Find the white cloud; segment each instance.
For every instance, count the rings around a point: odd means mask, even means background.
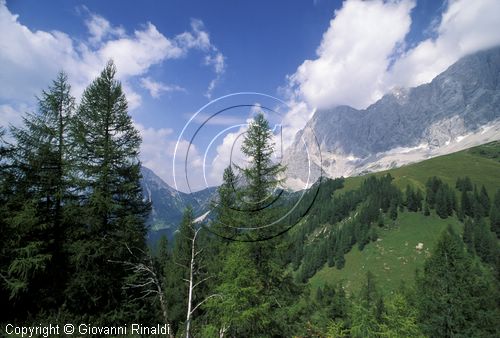
[[[313,60],[305,60],[288,79],[288,86],[284,90],[288,93],[290,109],[285,118],[287,134],[292,135],[305,125],[305,121],[317,109],[325,109],[344,104],[359,108],[364,108],[395,87],[410,87],[429,82],[436,76],[464,55],[495,46],[500,44],[500,2],[496,0],[450,0],[440,19],[434,20],[429,28],[433,36],[404,51],[407,47],[405,38],[410,29],[411,21],[410,14],[415,5],[413,0],[390,1],[360,1],[352,0],[344,2],[341,9],[336,11],[328,29],[324,34],[320,45],[317,50],[317,58]],[[285,144],[290,144],[290,137],[286,137]]]
[[[93,44],[97,44],[101,42],[105,38],[110,36],[114,37],[118,36],[119,37],[125,36],[125,31],[123,27],[114,27],[110,24],[108,20],[97,14],[91,13],[87,10],[89,17],[85,21],[85,25],[87,26],[90,36],[89,41]]]
[[[234,132],[230,132],[225,135],[222,142],[216,148],[216,156],[211,161],[207,160],[205,170],[208,175],[207,180],[217,185],[221,184],[224,170],[231,164],[235,164],[241,167],[246,167],[246,156],[241,151],[242,142],[247,131],[250,120],[248,120],[244,125],[234,125],[234,128],[228,128],[225,130],[238,129]]]
[[[208,99],[212,98],[213,91],[215,88],[225,70],[226,66],[225,62],[225,58],[222,53],[221,53],[215,48],[212,55],[207,55],[205,58],[205,64],[213,66],[215,74],[216,74],[215,78],[211,80],[207,89],[205,95]]]
[[[21,105],[15,109],[13,106],[6,104],[0,104],[0,126],[7,127],[10,125],[16,126],[20,126],[22,122],[22,115],[30,109],[25,105]]]
[[[317,108],[325,108],[341,104],[347,104],[362,108],[380,96],[379,87],[396,47],[403,42],[411,23],[410,12],[414,5],[414,1],[384,2],[380,0],[363,2],[359,1],[348,1],[344,3],[341,9],[336,11],[328,29],[324,34],[320,45],[317,51],[317,59],[304,61],[290,78],[292,85],[296,87],[296,93],[310,105]]]
[[[33,101],[34,95],[39,93],[41,89],[45,87],[56,74],[65,61],[78,58],[72,41],[66,34],[59,32],[32,31],[18,22],[18,16],[10,13],[3,0],[0,4],[0,31],[2,35],[0,42],[0,100]]]
[[[207,51],[213,47],[210,41],[209,35],[204,29],[204,25],[202,21],[197,19],[192,19],[191,24],[192,32],[184,32],[176,36],[175,40],[181,47],[185,49],[189,49],[194,48]]]
[[[415,5],[414,1],[370,1],[364,2],[353,0],[344,3],[342,8],[335,13],[317,51],[318,59],[304,61],[289,78],[289,88],[294,99],[301,99],[311,107],[320,109],[345,104],[361,109],[372,103],[393,87],[407,87],[429,82],[462,56],[495,46],[500,44],[500,15],[500,2],[495,0],[463,0],[449,1],[440,19],[433,21],[430,28],[433,32],[433,37],[422,41],[405,52],[401,52],[405,44],[405,37],[409,30],[411,22],[410,12]]]
[[[141,152],[141,160],[143,165],[151,169],[169,185],[181,191],[188,192],[190,187],[194,191],[205,188],[205,184],[203,178],[202,158],[199,153],[197,148],[194,144],[189,147],[188,159],[186,163],[186,154],[188,151],[189,142],[185,140],[178,142],[173,137],[173,130],[169,128],[148,128],[138,123],[134,123],[135,128],[139,131],[142,137]],[[177,152],[175,164],[175,180],[173,172],[174,159],[173,157],[177,146]],[[188,167],[188,173],[189,187],[186,181],[185,168]]]
[[[142,99],[141,95],[136,92],[130,85],[127,81],[123,81],[122,83],[122,87],[126,95],[129,110],[133,110],[139,107],[142,103]]]
[[[83,7],[86,18],[84,22],[88,30],[88,39],[83,41],[75,40],[63,32],[57,31],[34,31],[21,22],[18,15],[11,13],[4,0],[0,0],[0,30],[2,34],[0,41],[0,122],[3,127],[9,124],[19,124],[21,117],[20,109],[34,104],[34,97],[53,80],[61,69],[67,72],[75,96],[79,97],[85,88],[99,73],[109,59],[113,59],[118,69],[118,78],[122,83],[131,111],[141,105],[142,98],[132,85],[137,77],[140,85],[148,90],[153,97],[159,97],[163,92],[184,90],[180,87],[166,84],[152,80],[148,74],[152,66],[160,64],[167,60],[183,58],[192,50],[202,51],[204,64],[213,68],[217,80],[225,68],[223,55],[210,41],[209,35],[200,20],[191,20],[191,29],[170,38],[161,33],[154,24],[149,22],[129,35],[123,27],[113,25],[103,17]],[[171,129],[166,128],[154,129],[135,124],[144,139],[141,149],[141,159],[146,166],[151,168],[170,184],[174,184],[172,173],[172,158],[175,145]],[[193,187],[200,188],[202,183],[201,160],[194,146],[189,153],[194,156],[189,165],[200,170],[193,181]],[[186,185],[179,184],[181,190],[186,190]],[[181,142],[182,147],[186,142]],[[214,81],[211,88],[215,86]]]
[[[289,109],[283,120],[283,145],[286,149],[293,141],[298,130],[302,129],[317,109],[323,109],[345,104],[359,108],[363,108],[377,99],[383,94],[382,85],[391,60],[404,43],[404,39],[410,28],[411,22],[410,12],[415,5],[414,1],[403,0],[398,2],[376,1],[346,1],[341,8],[335,12],[328,29],[323,35],[320,45],[317,50],[317,58],[313,60],[306,60],[297,68],[296,72],[288,77],[288,85],[284,88],[285,94],[289,98],[287,103]]]
[[[172,181],[172,186],[178,190],[186,192],[193,192],[207,187],[205,184],[203,177],[203,159],[198,150],[195,144],[190,143],[186,140],[182,139],[177,142],[171,142],[169,146],[169,153],[171,154],[170,177],[166,179]],[[176,154],[175,163],[173,156],[174,152]]]
[[[141,154],[141,158],[143,165],[151,169],[168,183],[172,185],[171,172],[171,159],[172,155],[169,150],[171,141],[170,138],[174,130],[167,128],[161,128],[157,129],[153,128],[147,128],[140,124],[135,123],[135,127],[140,133],[142,137]]]
[[[282,121],[283,127],[282,131],[283,143],[283,148],[285,149],[289,147],[293,142],[295,138],[296,133],[305,126],[308,120],[314,115],[315,109],[310,108],[304,101],[296,100],[295,98],[291,98],[287,103],[289,110],[285,115]]]
[[[453,63],[465,55],[481,50],[493,47],[500,44],[500,2],[496,0],[461,0],[457,1],[450,1],[435,29],[436,38],[430,38],[419,43],[415,48],[411,49],[395,62],[394,66],[387,75],[386,87],[397,86],[415,86],[429,82]]]
[[[210,56],[219,53],[216,47],[211,44],[208,33],[204,30],[203,23],[199,20],[192,20],[190,30],[169,38],[159,32],[156,26],[149,22],[129,36],[122,27],[114,26],[103,17],[85,9],[85,14],[89,16],[85,21],[89,36],[88,42],[74,40],[64,32],[56,31],[34,31],[21,23],[18,16],[10,12],[4,1],[0,1],[0,30],[2,34],[0,41],[0,101],[30,102],[41,90],[47,86],[60,70],[66,70],[75,95],[80,96],[84,89],[99,73],[109,59],[113,59],[118,69],[118,77],[122,82],[131,109],[138,107],[142,100],[131,84],[131,79],[138,76],[145,77],[153,65],[160,64],[167,60],[185,57],[191,49],[197,49]],[[163,90],[161,85],[155,93],[159,93]],[[213,69],[218,78],[218,69]]]
[[[155,98],[159,98],[163,92],[181,91],[185,91],[185,89],[179,86],[175,85],[168,85],[161,82],[155,81],[153,80],[149,77],[144,77],[146,78],[141,78],[141,86],[149,91],[150,95]]]
[[[208,65],[212,65],[214,68],[215,73],[219,75],[223,73],[225,69],[225,59],[222,53],[221,53],[217,51],[214,55],[207,55],[205,58],[205,64]]]

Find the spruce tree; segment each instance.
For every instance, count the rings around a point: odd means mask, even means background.
[[[405,191],[406,197],[406,205],[408,209],[408,211],[416,211],[416,207],[415,194],[413,189],[411,185],[408,184]]]
[[[491,206],[490,214],[491,230],[495,233],[496,233],[497,237],[500,238],[500,189],[498,189],[494,197],[493,202]]]
[[[374,306],[378,295],[377,285],[376,284],[375,277],[371,271],[367,271],[364,282],[360,293],[360,299],[363,304],[367,307],[371,307]]]
[[[489,216],[489,212],[491,207],[490,200],[489,196],[484,185],[483,184],[479,193],[479,202],[481,205],[484,211],[483,216],[487,217]]]
[[[425,202],[424,211],[424,215],[426,216],[430,216],[430,210],[427,202]]]
[[[211,230],[220,237],[231,240],[236,238],[239,233],[238,229],[241,225],[239,219],[241,211],[237,202],[239,197],[237,192],[238,186],[238,179],[233,170],[231,165],[224,170],[222,183],[218,189],[218,196],[217,201],[212,203],[212,208],[215,221],[211,225]]]
[[[398,215],[398,203],[396,198],[392,198],[390,202],[389,215],[392,220],[396,220]]]
[[[498,335],[499,329],[498,295],[496,281],[492,278],[491,273],[469,254],[465,250],[464,245],[460,237],[449,227],[441,236],[435,248],[431,257],[425,261],[423,275],[417,278],[417,299],[419,299],[419,317],[424,333],[432,337],[477,337]]]
[[[467,248],[470,253],[475,253],[474,236],[474,232],[475,232],[474,228],[474,224],[471,218],[467,217],[464,222],[464,225],[463,240],[466,245]]]
[[[496,237],[494,233],[490,231],[490,228],[483,217],[478,219],[474,220],[474,226],[473,241],[476,254],[486,263],[490,264],[494,266],[498,259],[499,255],[499,249]]]
[[[469,193],[465,190],[463,190],[461,194],[461,209],[460,207],[461,212],[461,216],[462,218],[466,216],[472,217],[473,216],[473,212],[472,203],[470,199]]]
[[[69,172],[70,154],[68,146],[68,131],[75,106],[66,75],[61,72],[49,88],[38,99],[38,112],[24,116],[22,128],[10,128],[15,144],[7,154],[9,169],[3,172],[4,179],[10,180],[12,194],[8,199],[8,226],[16,235],[9,244],[13,247],[7,273],[2,272],[11,296],[14,300],[11,304],[25,303],[26,307],[23,312],[35,312],[41,309],[51,311],[62,304],[67,269],[64,248],[64,233],[67,229],[68,219],[64,209],[71,201],[69,189]]]

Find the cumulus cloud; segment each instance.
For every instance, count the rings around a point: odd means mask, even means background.
[[[4,1],[0,1],[0,30],[3,36],[0,40],[0,100],[32,100],[37,93],[49,83],[50,79],[54,77],[60,66],[55,60],[62,62],[78,58],[73,41],[66,34],[59,32],[32,31],[18,22],[18,16],[13,14],[8,10]]]
[[[387,74],[386,87],[397,86],[415,86],[429,82],[436,76],[452,64],[465,55],[496,46],[500,44],[500,15],[500,2],[495,0],[477,0],[473,1],[462,0],[458,1],[449,1],[447,9],[443,13],[441,20],[434,29],[435,37],[424,40],[401,56]]]
[[[0,30],[2,34],[0,41],[0,100],[22,102],[32,101],[35,95],[45,88],[60,70],[65,70],[73,87],[74,94],[79,97],[84,89],[99,73],[109,59],[113,59],[118,69],[118,77],[122,83],[129,102],[129,108],[134,109],[141,104],[142,98],[133,88],[131,79],[139,76],[147,78],[147,74],[152,66],[170,59],[184,58],[191,49],[202,50],[208,57],[217,59],[218,50],[210,41],[209,36],[200,20],[192,20],[191,29],[170,38],[161,33],[153,23],[148,22],[129,35],[122,27],[112,25],[109,21],[85,8],[87,17],[84,21],[89,33],[89,41],[78,41],[61,31],[34,31],[20,22],[19,16],[10,12],[4,1],[0,1]],[[151,92],[158,95],[167,88],[158,84]],[[143,84],[144,85],[156,86],[152,82]],[[219,76],[218,68],[213,71]],[[175,86],[168,89],[176,90]]]
[[[176,141],[173,130],[169,128],[158,128],[146,127],[139,123],[134,123],[135,128],[139,131],[142,137],[141,154],[141,160],[143,165],[151,169],[169,185],[187,193],[191,189],[194,191],[205,188],[205,183],[203,179],[203,160],[197,148],[194,144],[189,147],[189,142],[183,139]],[[186,179],[185,170],[186,166],[188,169],[188,182]],[[173,154],[176,152],[175,164]],[[189,155],[186,162],[186,154]]]
[[[67,72],[75,96],[79,97],[85,88],[99,73],[109,59],[113,59],[118,69],[118,77],[126,94],[130,111],[139,107],[143,99],[134,86],[137,82],[155,98],[166,92],[183,91],[183,88],[153,80],[148,74],[152,66],[160,64],[168,60],[186,57],[193,49],[202,52],[202,62],[213,69],[216,79],[210,83],[210,92],[214,89],[215,85],[225,68],[224,56],[212,43],[202,21],[193,19],[189,30],[171,37],[163,35],[153,23],[147,22],[130,33],[120,26],[115,26],[105,18],[83,7],[84,22],[88,31],[88,39],[77,41],[62,31],[35,31],[23,24],[18,15],[11,13],[4,0],[0,0],[0,30],[3,34],[0,43],[0,125],[20,124],[22,114],[27,106],[33,106],[35,97],[62,70]],[[140,124],[135,124],[142,136],[141,159],[146,166],[154,170],[170,185],[174,184],[172,173],[172,157],[176,142],[170,128],[148,128]],[[192,184],[196,188],[202,188],[201,159],[195,147],[191,147],[189,155],[194,157],[189,164],[197,174]],[[185,191],[188,187],[180,181],[179,188]],[[179,150],[185,149],[185,142],[181,142]]]
[[[296,86],[297,94],[309,104],[317,108],[325,108],[341,104],[348,104],[359,108],[365,106],[376,98],[380,96],[379,87],[396,46],[402,43],[410,28],[411,21],[410,12],[415,5],[414,1],[387,2],[379,1],[346,1],[341,9],[336,11],[328,29],[324,34],[320,45],[317,50],[317,59],[304,61],[290,78],[292,85]]]
[[[146,78],[141,78],[141,86],[149,91],[150,95],[155,98],[159,98],[164,92],[183,91],[185,91],[185,89],[179,86],[175,85],[168,85],[161,82],[155,81],[153,80],[149,77],[144,77]]]
[[[184,139],[182,139],[175,142],[171,142],[169,146],[169,153],[177,155],[172,159],[170,176],[172,181],[172,186],[178,190],[186,192],[193,192],[207,187],[204,180],[204,176],[203,159],[198,150],[197,146]]]
[[[293,135],[305,125],[305,116],[309,117],[317,109],[326,109],[341,105],[348,105],[358,108],[365,108],[386,93],[396,87],[409,87],[427,83],[460,58],[468,54],[500,44],[500,2],[495,0],[450,0],[440,18],[435,19],[428,29],[431,37],[411,46],[407,43],[406,38],[411,26],[411,12],[416,3],[412,0],[390,1],[362,1],[352,0],[344,2],[343,7],[335,12],[316,52],[318,58],[304,61],[288,79],[286,90],[291,108],[286,117],[289,135]],[[289,137],[286,144],[290,144]]]
[[[246,167],[246,158],[241,150],[242,142],[247,131],[250,120],[248,120],[243,124],[238,124],[227,128],[223,131],[229,132],[220,135],[224,139],[216,147],[216,156],[210,161],[205,161],[206,165],[205,169],[208,174],[208,178],[212,184],[219,185],[222,181],[222,176],[225,169],[230,165],[234,164],[242,167]],[[236,130],[232,132],[227,131]]]

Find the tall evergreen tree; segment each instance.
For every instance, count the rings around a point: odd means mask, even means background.
[[[499,314],[497,306],[498,298],[498,289],[489,271],[481,266],[479,262],[466,252],[461,238],[449,227],[440,238],[431,257],[426,260],[424,267],[423,275],[417,278],[417,296],[419,300],[419,318],[425,333],[431,337],[473,337],[494,336],[499,334]]]
[[[456,182],[456,189],[457,189],[461,192],[466,192],[471,191],[473,190],[473,186],[471,181],[469,177],[467,176],[463,178],[458,178]]]
[[[500,239],[500,189],[498,189],[494,197],[490,212],[491,230],[496,233],[497,237],[499,237]]]
[[[49,88],[38,99],[38,111],[25,117],[23,127],[10,129],[16,145],[8,152],[9,169],[4,178],[15,178],[10,189],[12,193],[8,201],[10,213],[8,223],[11,230],[17,234],[13,239],[11,257],[7,273],[2,272],[11,295],[16,300],[11,304],[26,301],[24,311],[35,312],[40,309],[49,310],[54,309],[62,303],[63,290],[66,279],[66,262],[63,248],[67,219],[64,214],[63,206],[69,204],[69,171],[70,153],[68,149],[68,131],[75,106],[66,75],[61,72]],[[49,290],[59,290],[54,293]]]
[[[411,305],[401,293],[396,293],[388,300],[386,307],[386,312],[383,316],[383,320],[379,327],[379,333],[381,337],[424,337],[418,325],[417,318],[417,311],[415,307]]]
[[[484,185],[483,184],[479,193],[479,202],[481,205],[483,209],[483,216],[487,217],[489,214],[489,213],[491,206],[490,199],[488,194]]]
[[[499,249],[498,242],[494,233],[490,231],[490,228],[487,224],[484,218],[479,218],[474,220],[474,226],[473,241],[476,254],[486,263],[490,264],[494,267],[499,257]]]
[[[97,314],[103,319],[124,320],[119,309],[127,299],[123,289],[128,272],[123,266],[109,261],[126,261],[132,258],[127,248],[145,250],[145,218],[149,210],[149,205],[143,199],[140,183],[140,163],[138,158],[141,139],[128,114],[127,102],[120,83],[116,79],[116,66],[110,61],[98,77],[84,91],[72,131],[77,164],[81,218],[83,226],[73,233],[70,247],[72,258],[73,277],[68,288],[68,308],[77,313]],[[134,314],[129,312],[132,319]]]
[[[280,163],[274,163],[272,159],[274,148],[273,135],[268,122],[262,113],[258,113],[250,125],[243,141],[241,151],[249,160],[249,166],[240,169],[244,182],[240,202],[242,228],[256,229],[246,232],[251,240],[267,239],[280,232],[279,225],[270,226],[273,221],[279,218],[274,216],[279,212],[273,204],[276,197],[274,192],[281,182],[279,176],[284,170]],[[272,240],[251,243],[253,259],[257,267],[262,274],[264,279],[270,280],[272,269],[272,258],[275,248],[276,241]]]
[[[252,263],[250,267],[257,272],[251,281],[242,280],[248,290],[261,290],[259,297],[263,307],[255,303],[251,306],[267,311],[265,315],[258,316],[258,322],[252,323],[258,330],[260,336],[269,336],[284,334],[292,326],[287,317],[282,315],[293,300],[293,294],[299,292],[291,278],[280,265],[281,260],[276,251],[279,244],[279,239],[271,238],[283,229],[284,224],[269,226],[274,220],[280,218],[279,209],[274,202],[277,197],[275,191],[280,182],[280,174],[285,170],[279,163],[275,163],[272,158],[274,147],[272,132],[263,114],[259,113],[254,118],[249,127],[242,144],[242,152],[249,159],[247,167],[238,167],[241,177],[241,184],[238,188],[237,195],[236,207],[239,212],[237,223],[243,229],[237,239],[255,241],[240,244],[247,249],[237,249],[239,245],[230,245],[228,256],[233,257],[231,251],[240,250],[249,254],[248,258]],[[229,285],[237,280],[223,282],[224,288],[229,291],[235,289]],[[234,269],[234,261],[230,260],[225,263],[232,265],[224,268]],[[248,314],[252,313],[251,308],[240,309]],[[243,303],[249,305],[248,301]]]
[[[466,246],[470,253],[475,253],[474,236],[474,224],[471,218],[467,217],[464,222],[464,225],[463,240],[466,245]]]
[[[234,242],[229,244],[230,248],[226,257],[223,257],[220,284],[216,287],[215,291],[221,298],[212,298],[206,303],[205,308],[208,312],[210,325],[205,328],[204,336],[255,337],[265,337],[270,335],[272,321],[270,312],[272,300],[266,296],[266,291],[251,255],[250,246],[241,242]]]
[[[390,204],[389,214],[391,219],[394,220],[396,220],[398,215],[398,203],[396,198],[392,198],[394,199],[391,199]]]
[[[376,284],[375,277],[371,271],[368,271],[366,274],[365,280],[361,289],[360,295],[360,299],[367,307],[371,307],[374,306],[378,295],[377,285]]]
[[[240,214],[239,205],[236,203],[239,197],[237,192],[238,186],[238,179],[232,168],[231,164],[224,170],[222,183],[218,189],[218,198],[216,202],[213,202],[212,208],[215,220],[211,226],[211,228],[215,234],[226,239],[235,239],[239,233],[238,229],[241,225],[239,220]]]

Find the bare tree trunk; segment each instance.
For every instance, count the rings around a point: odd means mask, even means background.
[[[207,280],[212,277],[209,276],[196,280],[196,275],[200,275],[200,263],[197,257],[203,250],[204,249],[196,250],[196,242],[197,236],[201,228],[193,229],[194,233],[192,238],[190,238],[191,244],[191,257],[188,265],[183,266],[189,270],[189,279],[184,279],[188,284],[188,300],[187,304],[186,325],[186,338],[190,338],[191,334],[191,323],[194,312],[204,303],[211,298],[216,297],[220,297],[220,294],[212,294],[208,296],[194,306],[193,307],[194,295],[194,290],[201,284]],[[182,266],[184,265],[178,264]],[[227,328],[223,331],[227,330]]]
[[[117,261],[109,260],[109,262],[123,264],[134,272],[142,275],[143,279],[134,284],[127,285],[127,288],[135,289],[136,288],[142,289],[143,296],[139,298],[144,298],[156,295],[158,298],[162,312],[162,316],[165,324],[170,325],[168,319],[167,305],[161,282],[154,268],[153,258],[147,253],[140,249],[138,250],[146,257],[141,263],[139,259],[125,243],[127,249],[133,257],[137,258],[140,262],[135,263],[124,261]],[[170,338],[174,336],[169,333]]]
[[[190,338],[190,328],[192,311],[193,289],[193,280],[195,265],[196,250],[195,243],[196,239],[199,229],[195,231],[193,237],[191,241],[191,257],[189,270],[188,293],[188,303],[186,321],[186,338]]]
[[[224,338],[224,336],[228,328],[229,327],[226,327],[223,323],[223,325],[219,330],[219,338]]]

